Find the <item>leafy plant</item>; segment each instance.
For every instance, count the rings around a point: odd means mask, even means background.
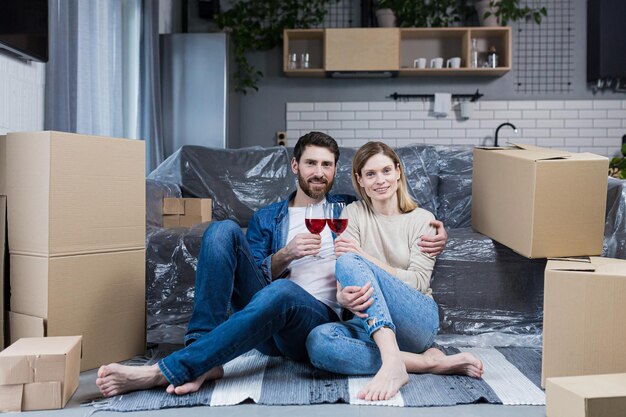
[[[501,25],[506,26],[509,21],[515,21],[532,18],[537,24],[541,24],[542,17],[547,16],[547,11],[545,7],[537,8],[531,8],[527,6],[520,6],[520,0],[489,0],[489,5],[494,14],[498,19]],[[493,14],[489,10],[485,12],[483,17],[487,18]]]
[[[336,0],[290,0],[286,1],[274,0],[237,0],[230,9],[216,16],[215,21],[220,28],[230,33],[233,45],[233,51],[236,67],[234,75],[235,81],[235,90],[245,94],[250,90],[258,90],[257,83],[263,78],[263,73],[252,65],[247,58],[248,53],[256,51],[265,51],[275,48],[281,44],[284,29],[295,28],[308,28],[320,24],[326,15],[328,4]]]
[[[397,24],[400,27],[448,27],[455,23],[464,21],[471,13],[473,9],[466,4],[466,1],[456,0],[378,0],[377,5],[377,9],[388,8],[393,10],[396,16]]]
[[[621,179],[626,179],[626,144],[623,144],[621,148],[622,158],[617,157],[613,158],[610,162],[609,167],[609,176]]]

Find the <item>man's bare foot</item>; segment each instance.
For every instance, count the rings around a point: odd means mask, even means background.
[[[377,373],[358,394],[359,399],[370,401],[376,401],[387,400],[396,395],[400,388],[408,382],[409,378],[403,361],[400,356],[395,356],[383,361],[382,365]]]
[[[131,391],[152,388],[158,386],[163,386],[167,385],[167,381],[156,364],[151,366],[129,366],[112,363],[112,364],[101,366],[98,371],[96,383],[103,396],[110,397]]]
[[[476,378],[480,378],[483,373],[483,364],[481,360],[472,354],[467,352],[446,356],[442,351],[442,355],[431,356],[435,361],[431,372],[437,374],[454,374],[465,375]]]
[[[224,374],[223,366],[216,366],[203,374],[194,380],[186,383],[179,386],[175,387],[171,384],[167,387],[166,391],[171,394],[183,395],[194,392],[198,391],[204,382],[208,380],[212,380],[222,378]]]
[[[421,353],[426,356],[434,357],[438,357],[445,356],[445,353],[440,350],[436,348],[429,348],[425,352]]]

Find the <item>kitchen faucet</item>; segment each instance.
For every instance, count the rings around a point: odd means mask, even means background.
[[[512,123],[506,122],[501,124],[496,128],[494,142],[494,146],[496,147],[500,146],[498,144],[498,138],[499,130],[503,127],[508,126],[515,130],[513,131],[516,133],[517,133],[517,129]]]

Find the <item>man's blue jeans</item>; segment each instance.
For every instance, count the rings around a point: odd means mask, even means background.
[[[383,325],[394,330],[400,350],[419,354],[431,346],[437,333],[439,324],[438,309],[434,300],[402,282],[374,264],[353,253],[345,253],[338,258],[336,266],[336,278],[342,286],[363,286],[369,281],[374,289],[372,296],[375,302],[365,311],[368,315],[367,319],[354,318],[345,322],[325,324],[313,330],[309,335],[307,341],[307,348],[312,364],[318,368],[333,372],[350,375],[368,375],[375,374],[381,366],[380,352],[370,335]]]
[[[176,386],[191,381],[217,365],[221,365],[254,348],[268,355],[282,355],[297,360],[307,360],[306,338],[310,331],[317,326],[337,320],[335,312],[296,284],[286,279],[268,283],[254,261],[248,244],[239,226],[231,221],[213,222],[204,234],[197,268],[194,309],[185,339],[186,347],[166,357],[158,363],[161,371],[170,383]],[[234,313],[228,318],[229,306]]]

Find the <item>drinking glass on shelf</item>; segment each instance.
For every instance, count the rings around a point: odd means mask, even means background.
[[[310,233],[315,234],[320,234],[323,230],[326,224],[326,220],[323,205],[319,204],[310,204],[306,206],[305,217],[305,224]],[[321,257],[317,255],[311,255],[317,259],[321,259]]]
[[[288,68],[291,69],[297,69],[298,67],[298,55],[295,53],[290,53],[289,56]]]

